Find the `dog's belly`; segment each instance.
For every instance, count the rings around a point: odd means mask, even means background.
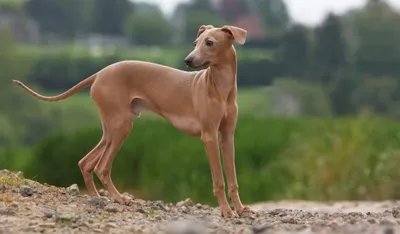
[[[160,111],[153,103],[143,99],[139,98],[134,98],[131,103],[131,110],[134,115],[139,116],[142,110],[146,110],[154,113],[164,118],[170,122],[174,127],[183,132],[189,135],[194,136],[199,136],[201,132],[201,126],[199,122],[198,122],[196,118],[174,114],[169,113]]]
[[[201,126],[199,122],[194,118],[169,114],[163,114],[164,118],[168,120],[174,127],[183,132],[189,135],[194,136],[199,136],[201,133]]]

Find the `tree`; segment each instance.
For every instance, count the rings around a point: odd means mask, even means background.
[[[198,30],[201,25],[208,25],[221,26],[227,23],[223,18],[218,15],[216,11],[212,7],[210,0],[194,0],[188,4],[185,8],[184,17],[184,29],[182,33],[183,41],[191,44],[195,40]]]
[[[145,4],[141,4],[136,6],[135,12],[130,15],[127,20],[125,24],[125,34],[135,43],[141,45],[168,45],[171,41],[171,35],[172,30],[169,24],[164,17],[160,9],[155,5]]]
[[[193,10],[198,11],[205,11],[215,13],[214,9],[213,9],[211,4],[211,0],[192,0],[188,5],[188,9],[189,11]]]
[[[6,146],[10,147],[26,143],[31,143],[37,139],[37,136],[46,133],[50,131],[52,121],[51,116],[45,115],[38,101],[25,92],[11,81],[14,79],[24,81],[31,71],[32,61],[28,58],[20,55],[15,51],[16,47],[14,40],[9,31],[0,27],[0,111],[0,146]]]
[[[191,44],[196,38],[198,30],[201,25],[214,25],[215,27],[219,27],[226,24],[225,20],[224,20],[217,15],[210,12],[198,10],[191,10],[187,12],[186,11],[185,22],[184,30],[183,34],[184,42]]]
[[[246,1],[240,0],[221,0],[220,5],[220,13],[224,19],[231,22],[241,15],[248,13],[249,13],[249,10],[247,6]]]
[[[271,32],[281,32],[288,27],[290,21],[290,17],[285,3],[283,0],[259,0],[257,1],[247,1],[249,6],[255,5],[252,7],[253,11],[259,10],[264,26]]]
[[[84,21],[86,7],[85,6],[85,1],[79,0],[28,0],[24,5],[25,10],[30,17],[37,21],[40,26],[41,31],[44,33],[50,33],[55,34],[62,37],[72,38],[80,32],[84,31],[86,25]]]
[[[127,19],[131,14],[134,9],[133,3],[129,0],[95,0],[95,4],[93,4],[91,16],[92,16],[92,21],[91,32],[100,34],[113,35],[123,35],[124,31],[124,24]],[[81,0],[77,1],[85,2]],[[51,0],[49,1],[55,1]]]
[[[400,76],[400,14],[384,1],[371,1],[367,3],[365,7],[358,11],[352,12],[345,17],[346,32],[354,62],[357,68],[364,73],[376,76],[384,76],[388,75],[395,76]]]
[[[311,53],[311,44],[309,36],[309,30],[304,26],[296,24],[289,30],[283,34],[278,54],[279,60],[283,67],[284,67],[285,73],[284,75],[289,76],[301,78],[311,79],[310,75]]]
[[[346,47],[344,39],[342,35],[340,20],[340,18],[330,12],[320,27],[315,28],[315,46],[314,67],[315,75],[325,84],[331,83],[334,76],[334,73],[346,63]]]

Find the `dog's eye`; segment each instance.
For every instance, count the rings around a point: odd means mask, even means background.
[[[212,46],[214,42],[210,40],[207,40],[206,43],[207,46]]]

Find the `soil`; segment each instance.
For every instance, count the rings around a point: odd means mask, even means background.
[[[218,208],[194,203],[189,199],[173,204],[167,204],[161,201],[147,201],[133,198],[132,202],[128,205],[120,205],[108,198],[106,193],[102,191],[103,198],[93,197],[80,193],[78,188],[75,184],[67,188],[62,188],[40,183],[23,178],[22,173],[13,173],[6,170],[0,170],[0,233],[117,233],[202,234],[210,233],[221,234],[236,233],[247,234],[258,233],[262,234],[273,233],[285,234],[296,233],[308,234],[319,233],[330,234],[350,233],[355,234],[383,233],[387,234],[400,233],[400,202],[394,201],[370,202],[336,202],[324,203],[300,201],[286,201],[261,203],[250,205],[256,213],[234,218],[221,218]]]

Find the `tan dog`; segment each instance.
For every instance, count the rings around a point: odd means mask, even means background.
[[[128,202],[127,198],[121,195],[115,187],[111,179],[112,163],[120,147],[131,131],[133,115],[139,116],[142,111],[146,110],[157,114],[168,120],[178,129],[187,134],[200,137],[204,145],[211,169],[213,184],[213,191],[218,201],[222,216],[229,217],[234,215],[227,201],[225,193],[225,184],[221,167],[218,140],[218,132],[221,137],[220,141],[230,197],[236,213],[240,215],[245,211],[252,212],[250,208],[243,206],[239,196],[236,175],[234,157],[234,134],[238,117],[237,94],[237,65],[236,54],[233,44],[234,40],[244,45],[247,32],[243,29],[232,26],[224,26],[220,28],[215,28],[211,25],[203,25],[199,28],[194,50],[184,60],[187,66],[194,68],[207,67],[201,71],[188,72],[153,63],[141,61],[121,61],[108,66],[61,94],[53,97],[43,96],[35,92],[19,81],[12,80],[38,99],[51,102],[66,99],[87,86],[92,85],[90,93],[98,109],[102,121],[103,135],[99,143],[84,157],[78,163],[90,196],[99,196],[94,184],[93,175],[94,171],[106,189],[113,198],[120,203]]]

